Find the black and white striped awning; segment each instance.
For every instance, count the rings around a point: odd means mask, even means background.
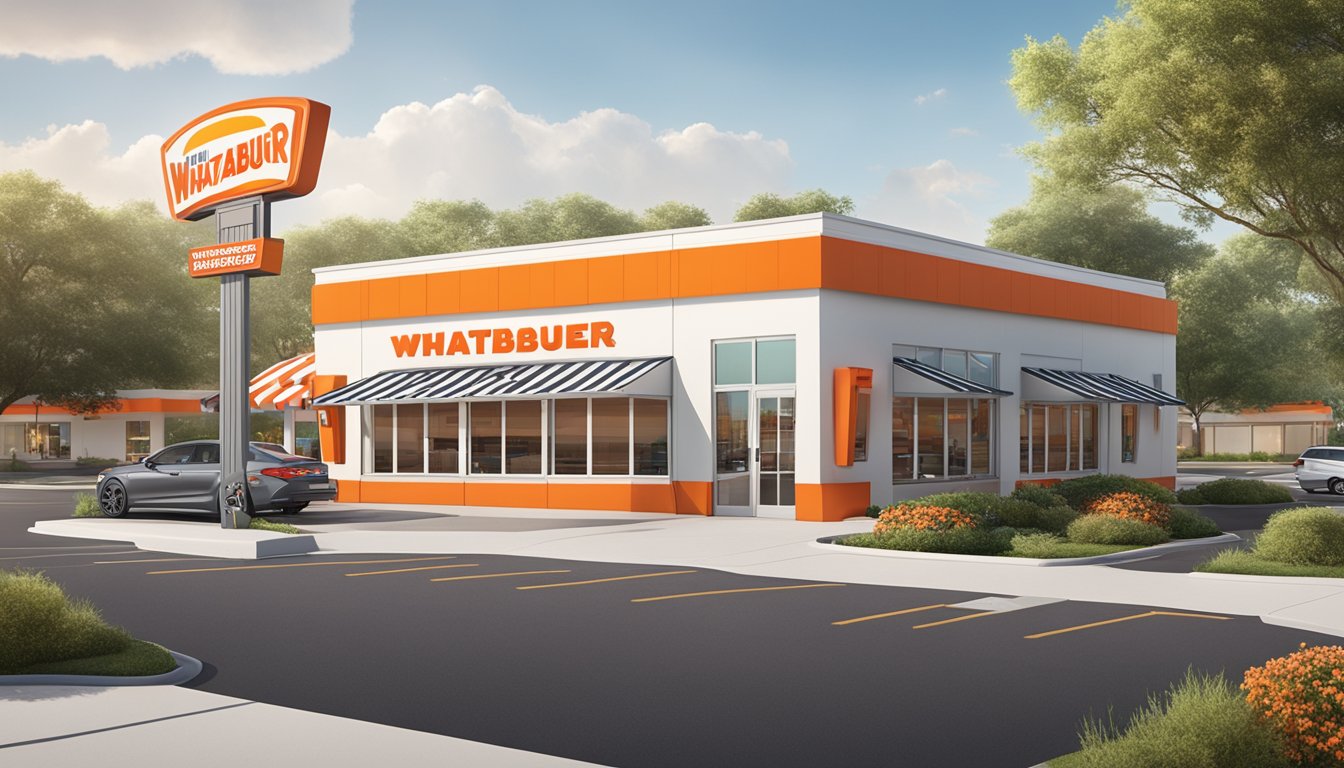
[[[997,397],[1013,395],[1013,393],[983,384],[949,373],[907,357],[898,356],[893,358],[894,372],[893,392],[901,394],[931,394],[942,395],[949,392]]]
[[[1030,367],[1023,367],[1022,371],[1053,387],[1087,401],[1152,404],[1166,406],[1184,405],[1184,401],[1155,388],[1115,374],[1078,372]],[[1031,392],[1029,387],[1024,387],[1024,399],[1059,399],[1042,392]]]
[[[622,394],[671,396],[670,357],[654,358],[542,363],[385,371],[315,398],[312,405],[357,405],[377,403],[453,401],[467,399],[489,399],[596,394]]]

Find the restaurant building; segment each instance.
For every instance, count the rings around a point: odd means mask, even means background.
[[[214,393],[206,390],[180,390],[138,389],[118,391],[116,400],[108,406],[91,413],[76,413],[66,409],[25,398],[0,412],[0,461],[15,459],[27,462],[46,460],[75,461],[81,458],[100,458],[115,462],[132,463],[164,447],[174,419],[197,419],[203,411],[202,399]]]
[[[1177,399],[1170,394],[1174,382],[1176,311],[1162,284],[1047,262],[848,217],[814,214],[779,219],[315,269],[313,296],[316,362],[312,385],[325,459],[339,483],[340,501],[749,515],[831,521],[863,513],[867,506],[947,490],[1009,491],[1021,482],[1046,482],[1098,472],[1124,473],[1174,486]]]

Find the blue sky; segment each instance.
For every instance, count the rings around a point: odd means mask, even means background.
[[[671,197],[702,205],[720,222],[751,192],[822,188],[855,198],[860,216],[978,242],[989,217],[1026,199],[1030,167],[1014,150],[1039,135],[1009,93],[1010,54],[1028,35],[1043,38],[1059,33],[1076,43],[1101,17],[1116,13],[1112,0],[1038,0],[1026,3],[578,2],[420,3],[325,0],[223,3],[182,0],[169,15],[147,5],[135,11],[72,0],[36,5],[0,0],[8,31],[0,30],[0,97],[19,108],[0,111],[0,171],[29,166],[104,204],[159,194],[155,151],[160,140],[190,118],[224,102],[264,95],[304,95],[332,105],[334,132],[319,188],[312,198],[276,208],[281,227],[348,213],[396,217],[419,197],[477,197],[496,207],[571,191],[588,192],[634,209]],[[81,34],[67,22],[82,17]]]

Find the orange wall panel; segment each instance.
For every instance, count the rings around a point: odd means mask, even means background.
[[[422,504],[463,505],[463,482],[364,481],[360,485],[360,503],[405,504]]]
[[[785,290],[815,288],[821,285],[822,238],[818,237],[784,240],[778,242],[779,266],[779,290]]]
[[[461,271],[460,311],[464,313],[489,312],[497,311],[499,306],[499,269],[494,267],[482,269]]]
[[[361,500],[361,482],[357,480],[337,480],[337,494],[335,501],[342,503],[359,503]]]
[[[588,259],[588,303],[596,304],[621,302],[625,300],[624,265],[625,258],[622,255]]]
[[[429,316],[449,314],[455,314],[461,311],[460,295],[461,273],[455,272],[433,273],[426,276],[426,312]]]
[[[871,491],[869,482],[849,483],[801,484],[796,485],[796,519],[802,521],[825,522],[837,522],[853,516],[863,515],[870,503]]]
[[[714,250],[708,248],[675,251],[677,271],[676,296],[683,298],[707,296],[712,295],[713,273],[715,268],[714,257]]]
[[[578,306],[588,304],[588,290],[589,286],[588,273],[589,264],[587,259],[578,259],[574,260],[557,262],[553,265],[555,270],[554,285],[554,306]]]
[[[531,265],[513,265],[499,268],[498,301],[498,307],[499,311],[526,309],[532,307],[531,280]]]
[[[548,493],[547,484],[543,482],[523,483],[498,483],[466,482],[465,487],[465,506],[516,507],[544,509],[548,507]]]
[[[779,243],[760,243],[758,248],[753,248],[745,253],[746,285],[745,290],[752,293],[776,291],[780,289]]]
[[[659,270],[661,260],[648,254],[632,254],[622,257],[623,292],[625,301],[641,301],[666,298],[670,295],[659,288],[666,280],[660,280]]]
[[[711,482],[689,481],[673,481],[672,486],[674,497],[676,514],[712,515],[713,505],[713,486]]]
[[[529,272],[529,308],[544,308],[556,306],[556,264],[548,262],[544,263],[527,265]]]
[[[427,280],[425,275],[413,275],[398,278],[399,284],[399,302],[402,316],[422,316],[426,314],[426,292]]]

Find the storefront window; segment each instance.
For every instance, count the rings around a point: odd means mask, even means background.
[[[394,406],[388,405],[376,405],[371,407],[373,454],[372,472],[377,473],[389,473],[393,471],[393,412]]]
[[[756,351],[756,384],[777,384],[794,383],[796,378],[796,344],[793,338],[787,339],[770,339],[758,341]]]
[[[668,401],[659,399],[635,398],[633,402],[634,462],[634,475],[644,475],[665,476],[669,474],[668,433]]]
[[[893,397],[892,423],[893,481],[907,481],[913,479],[915,426],[914,419],[914,399],[909,397]]]
[[[1031,460],[1031,473],[1042,473],[1046,471],[1046,410],[1044,406],[1035,405],[1030,408]]]
[[[944,450],[944,400],[940,398],[917,398],[917,423],[918,477],[928,479],[943,477],[946,473]]]
[[[985,475],[990,472],[991,460],[991,445],[992,403],[988,400],[977,400],[972,402],[970,473],[974,475]]]
[[[952,476],[963,476],[969,473],[970,421],[970,400],[957,398],[947,400],[947,441],[948,462],[947,475]]]
[[[896,396],[892,402],[892,444],[893,482],[950,477],[984,476],[992,473],[993,400],[962,398],[917,398]]]
[[[1121,461],[1131,463],[1136,461],[1138,406],[1134,404],[1124,404],[1121,410]]]
[[[748,445],[748,414],[749,392],[745,391],[716,392],[716,470],[718,475],[739,475],[735,477],[718,480],[716,503],[723,506],[746,506],[750,504],[750,485]]]
[[[1067,467],[1068,444],[1067,437],[1067,419],[1068,407],[1061,405],[1052,405],[1046,407],[1047,430],[1046,459],[1046,472],[1066,471]]]
[[[424,473],[424,405],[417,403],[396,405],[396,442],[397,448],[396,465],[398,473]]]
[[[625,475],[630,473],[629,452],[629,400],[622,398],[595,398],[591,401],[592,415],[592,463],[594,475]]]
[[[24,424],[0,424],[0,460],[25,455],[27,451],[24,442]]]
[[[1094,470],[1098,468],[1097,432],[1098,407],[1094,405],[1083,405],[1079,407],[1081,411],[1081,469],[1086,470]]]
[[[943,350],[941,369],[950,374],[963,378],[968,378],[967,361],[967,352],[956,350]]]
[[[471,463],[470,470],[472,474],[501,474],[502,402],[469,402],[470,459]]]
[[[125,422],[125,461],[134,463],[145,457],[151,452],[150,441],[150,421],[134,420]]]
[[[871,393],[867,390],[860,390],[856,398],[856,420],[853,449],[853,461],[859,462],[868,460],[867,453],[869,430],[869,423],[871,407]]]
[[[314,459],[320,460],[321,456],[319,432],[319,424],[315,421],[296,421],[294,428],[295,441],[294,454]]]
[[[505,470],[507,474],[542,474],[542,402],[538,400],[508,401],[505,407]]]
[[[552,472],[557,475],[586,475],[588,471],[588,399],[560,399],[553,402],[552,432]]]
[[[1086,403],[1069,405],[1029,404],[1022,409],[1021,434],[1021,466],[1023,473],[1063,472],[1098,469],[1097,432],[1098,404]]]
[[[988,353],[981,353],[971,352],[969,356],[969,368],[967,378],[974,382],[990,386],[995,386],[995,355]]]
[[[460,408],[458,403],[434,403],[428,405],[428,440],[429,444],[428,469],[429,473],[459,473],[460,440],[459,431]]]
[[[752,381],[752,341],[719,342],[714,345],[715,385],[750,384]]]

